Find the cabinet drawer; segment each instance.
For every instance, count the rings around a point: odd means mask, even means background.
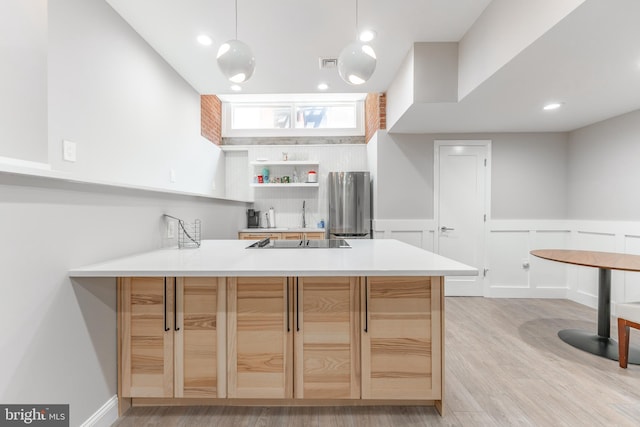
[[[282,233],[263,233],[255,232],[257,233],[249,232],[239,232],[239,239],[244,240],[262,240],[268,237],[273,240],[282,239]]]
[[[303,234],[298,232],[284,232],[286,233],[282,233],[282,239],[289,240],[300,240],[303,238]]]
[[[321,240],[325,238],[325,233],[323,232],[309,232],[305,233],[305,239],[312,240]]]

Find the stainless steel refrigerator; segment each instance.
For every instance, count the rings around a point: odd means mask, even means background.
[[[329,172],[328,177],[329,211],[328,229],[330,238],[371,238],[371,188],[369,172]]]

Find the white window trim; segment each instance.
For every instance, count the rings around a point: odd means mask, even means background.
[[[316,128],[290,128],[268,129],[232,129],[231,124],[231,112],[234,104],[229,102],[223,102],[222,107],[222,137],[303,137],[326,136],[364,136],[365,132],[364,119],[364,100],[356,100],[356,127],[347,129],[341,128],[324,129]],[[294,104],[313,104],[313,102],[303,102],[299,101],[287,103],[279,102],[270,103],[266,102],[244,103],[246,105],[277,105],[281,106],[290,104],[292,112],[292,121],[295,117]],[[237,103],[234,105],[239,105],[242,103]]]

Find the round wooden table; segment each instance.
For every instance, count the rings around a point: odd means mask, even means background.
[[[618,343],[610,337],[610,308],[611,286],[611,270],[635,271],[640,273],[640,256],[618,253],[576,250],[541,249],[531,251],[532,255],[545,259],[560,262],[582,266],[594,267],[599,269],[598,312],[597,334],[588,331],[573,329],[562,330],[557,334],[561,339],[571,345],[587,352],[618,361]],[[629,363],[640,364],[640,349],[629,347]]]

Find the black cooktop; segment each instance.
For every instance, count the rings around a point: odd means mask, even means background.
[[[273,240],[266,238],[247,247],[248,249],[252,248],[263,249],[293,249],[316,248],[350,248],[350,245],[343,239],[308,240],[278,240],[280,239]]]

